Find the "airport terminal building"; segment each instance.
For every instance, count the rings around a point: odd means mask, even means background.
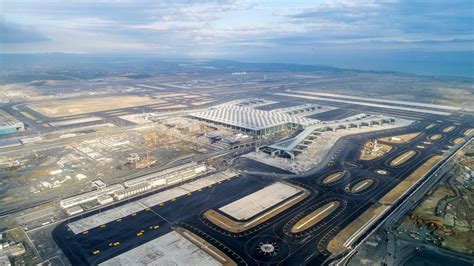
[[[303,129],[307,126],[318,122],[318,120],[311,119],[299,116],[296,116],[278,112],[261,110],[245,107],[229,104],[214,107],[202,112],[191,114],[190,116],[196,119],[210,123],[221,125],[255,135],[267,135],[279,132],[286,129],[291,128]]]

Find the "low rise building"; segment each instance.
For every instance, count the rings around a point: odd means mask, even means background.
[[[110,195],[114,193],[116,191],[124,189],[123,185],[119,184],[115,184],[102,189],[95,190],[64,199],[60,201],[60,206],[65,209],[85,203],[95,201],[97,201],[98,197],[102,195]]]
[[[153,187],[147,182],[143,182],[145,183],[138,184],[134,186],[121,190],[114,192],[114,194],[113,195],[116,200],[120,200],[137,195],[145,192],[151,189]]]
[[[124,184],[127,187],[133,187],[139,184],[147,183],[154,187],[167,184],[173,183],[174,179],[178,179],[181,177],[182,180],[190,179],[199,175],[203,173],[207,170],[206,166],[202,164],[198,164],[194,162],[189,163],[170,168],[154,173],[146,175],[136,178],[125,181]]]
[[[67,212],[68,216],[72,216],[83,212],[84,211],[82,207],[78,206],[74,206],[66,209],[66,214]]]
[[[114,201],[113,197],[107,194],[104,194],[97,197],[97,202],[101,205],[105,205],[110,203]]]

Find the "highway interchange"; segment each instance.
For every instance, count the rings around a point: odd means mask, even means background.
[[[290,264],[320,264],[326,261],[331,255],[326,248],[328,243],[337,233],[354,220],[402,180],[434,155],[440,155],[452,147],[454,138],[463,136],[463,131],[474,126],[472,117],[468,114],[445,116],[439,116],[387,110],[381,110],[388,114],[414,118],[419,120],[409,127],[356,135],[340,139],[320,166],[302,175],[285,178],[286,181],[305,188],[311,191],[310,196],[277,216],[247,231],[236,234],[223,230],[206,220],[202,215],[205,210],[218,208],[254,192],[272,183],[276,179],[264,174],[243,174],[230,180],[177,199],[114,222],[90,230],[85,234],[74,235],[67,227],[68,220],[57,226],[53,233],[54,239],[74,265],[99,263],[167,233],[174,227],[183,227],[204,239],[226,254],[238,264],[244,265]],[[406,133],[423,132],[408,144],[392,144],[396,147],[383,157],[371,162],[357,160],[361,146],[369,139],[405,134]],[[298,219],[330,201],[338,200],[342,203],[333,213],[309,229],[297,234],[292,233],[288,230]],[[374,181],[367,189],[355,194],[347,192],[345,188],[369,177]],[[389,165],[393,159],[410,150],[416,151],[416,155],[405,163],[395,167]],[[329,175],[339,171],[345,171],[343,178],[333,183],[323,185],[322,180]],[[277,251],[270,255],[259,252],[258,245],[269,242],[277,246]],[[442,134],[443,138],[426,145],[427,137],[435,134]],[[443,133],[442,129],[451,126],[456,126],[452,132]],[[365,112],[379,112],[378,108],[363,108]],[[378,168],[388,171],[388,175],[376,174]],[[433,123],[437,126],[425,130],[426,126]],[[271,167],[261,171],[272,172]],[[143,229],[145,234],[136,236]],[[345,108],[356,108],[344,104]]]

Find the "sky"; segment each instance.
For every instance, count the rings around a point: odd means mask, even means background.
[[[29,53],[40,52],[149,54],[170,58],[213,59],[232,59],[255,62],[273,62],[308,63],[371,69],[393,69],[389,64],[398,65],[415,64],[419,61],[449,65],[437,68],[453,66],[452,72],[472,73],[474,42],[474,0],[389,0],[385,1],[351,0],[314,0],[310,1],[288,0],[222,0],[218,1],[208,0],[73,0],[51,1],[0,0],[0,47],[2,53]]]

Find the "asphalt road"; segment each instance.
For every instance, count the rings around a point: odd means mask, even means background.
[[[321,167],[300,176],[284,180],[304,187],[312,191],[311,196],[263,224],[239,234],[232,234],[214,226],[202,217],[204,210],[217,209],[226,204],[258,190],[271,183],[270,179],[258,176],[244,175],[211,188],[207,188],[190,196],[184,196],[162,206],[156,206],[149,212],[143,211],[132,217],[127,217],[119,222],[111,222],[104,228],[91,229],[87,235],[75,235],[68,230],[65,222],[57,226],[53,233],[55,240],[73,264],[97,264],[166,233],[174,226],[182,226],[205,239],[225,253],[239,264],[260,265],[278,264],[320,264],[330,255],[326,248],[328,241],[401,181],[427,160],[453,145],[451,141],[462,134],[463,129],[474,127],[472,119],[457,117],[439,117],[429,116],[425,121],[416,123],[406,128],[373,133],[361,134],[341,139],[333,149],[325,164]],[[410,143],[396,145],[390,153],[379,159],[367,162],[357,160],[360,148],[367,139],[416,132],[424,132]],[[298,234],[292,234],[288,229],[298,220],[294,217],[301,217],[331,200],[339,200],[343,203],[330,215],[314,226]],[[366,178],[375,180],[368,189],[356,194],[347,193],[345,188]],[[397,167],[390,167],[390,161],[409,150],[416,150],[416,156]],[[278,246],[278,253],[271,255],[261,254],[257,249],[259,243],[268,241]],[[337,171],[348,172],[340,181],[324,186],[321,181],[326,176]],[[455,130],[443,134],[443,138],[429,145],[425,144],[428,136],[438,133],[444,128],[455,124]],[[423,128],[433,122],[443,120],[447,122],[437,122],[437,126],[428,130]],[[376,169],[384,169],[390,173],[386,176],[375,173]],[[147,230],[150,225],[161,225],[158,230]],[[138,238],[136,233],[143,229],[146,233]],[[109,243],[120,242],[119,246],[109,246]],[[100,250],[100,254],[92,255],[93,250]],[[267,168],[261,171],[273,171]],[[460,120],[461,124],[453,123]]]

